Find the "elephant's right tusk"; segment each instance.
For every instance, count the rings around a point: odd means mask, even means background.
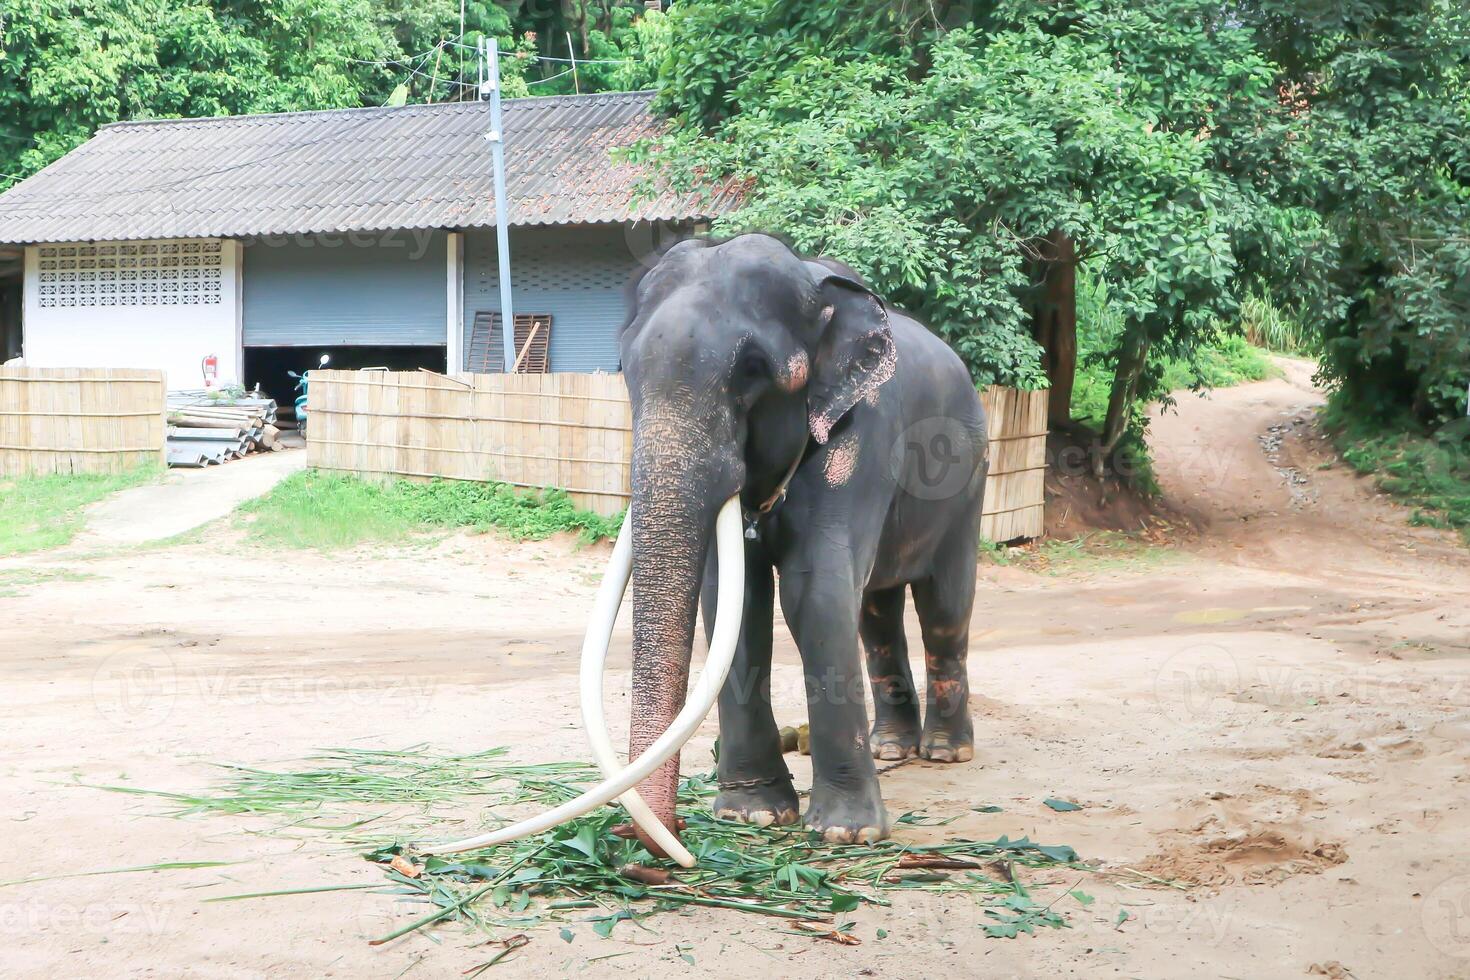
[[[578,797],[542,814],[496,831],[457,841],[420,847],[422,853],[445,854],[493,846],[549,830],[628,793],[678,752],[697,730],[713,706],[731,668],[740,631],[744,594],[744,550],[741,509],[737,494],[722,506],[715,524],[719,573],[717,613],[705,667],[683,708],[668,729],[622,771],[610,772],[603,782]],[[611,590],[605,580],[595,608],[598,614],[604,613],[602,598]],[[689,865],[693,864],[692,855],[679,846]],[[627,580],[616,587],[620,599]],[[612,752],[604,729],[599,734]],[[607,772],[608,766],[599,758],[599,763]],[[663,828],[654,817],[650,822]]]
[[[605,776],[610,777],[619,772],[619,761],[607,731],[603,700],[605,663],[612,631],[631,576],[632,564],[631,507],[625,517],[605,574],[597,595],[583,646],[580,676],[581,708],[585,731],[595,760]],[[695,858],[657,817],[634,788],[618,798],[634,823],[675,862],[686,868],[695,866]]]

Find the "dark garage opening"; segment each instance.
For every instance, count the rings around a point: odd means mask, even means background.
[[[20,356],[23,348],[22,311],[23,276],[23,253],[20,249],[0,249],[0,365],[12,358]]]
[[[329,369],[354,370],[374,367],[397,371],[410,371],[423,368],[444,373],[446,365],[446,348],[442,345],[426,346],[335,346],[313,347],[295,346],[245,347],[243,377],[248,390],[258,385],[267,396],[273,398],[284,408],[292,405],[296,396],[296,381],[288,376],[289,371],[299,372],[316,368],[323,354],[330,355]]]

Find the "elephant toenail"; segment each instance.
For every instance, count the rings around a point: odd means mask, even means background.
[[[726,808],[718,810],[716,814],[717,819],[732,821],[737,821],[741,818],[737,811]]]
[[[823,839],[830,843],[850,843],[853,838],[852,832],[846,828],[838,827],[832,827],[823,832]]]
[[[761,811],[751,812],[748,817],[748,822],[762,828],[771,826],[775,821],[775,815],[769,811]]]
[[[955,757],[956,761],[961,762],[971,762],[974,756],[974,751],[972,747],[962,747],[956,750]]]
[[[885,834],[880,827],[863,827],[857,834],[857,841],[864,843],[873,843],[884,838]]]

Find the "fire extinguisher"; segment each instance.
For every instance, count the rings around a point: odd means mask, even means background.
[[[216,385],[218,377],[218,356],[211,354],[204,357],[201,364],[204,386],[206,390],[213,389]]]

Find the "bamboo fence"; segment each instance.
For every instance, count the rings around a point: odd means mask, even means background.
[[[982,515],[982,534],[991,541],[1005,542],[1023,538],[1040,538],[1043,532],[1048,396],[1048,390],[1029,391],[993,386],[981,391],[989,437],[989,469]]]
[[[410,477],[497,481],[521,487],[565,489],[580,506],[610,515],[626,507],[630,484],[631,412],[621,374],[468,374],[448,376],[433,373],[313,371],[310,376],[307,441],[310,464],[323,469]]]
[[[312,371],[309,391],[308,462],[318,468],[370,475],[498,481],[525,488],[563,488],[581,506],[609,515],[625,508],[630,495],[631,412],[621,374],[439,374],[435,373]],[[1038,536],[1042,533],[1047,393],[991,388],[982,393],[991,436],[990,465],[982,533],[996,542]]]
[[[116,473],[147,465],[164,466],[166,434],[165,415],[166,386],[163,373],[157,370],[102,368],[41,368],[12,366],[0,368],[0,477],[31,475]]]

